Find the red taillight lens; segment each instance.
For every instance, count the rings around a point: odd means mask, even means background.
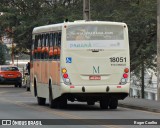
[[[124,73],[126,74],[123,74],[124,79],[125,78],[128,78],[128,74]]]
[[[68,74],[64,73],[66,74],[63,74],[63,78],[68,78]]]
[[[125,73],[128,73],[129,71],[128,67],[127,69],[126,67],[124,70]]]

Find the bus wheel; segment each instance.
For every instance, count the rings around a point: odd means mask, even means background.
[[[50,108],[57,108],[57,100],[53,100],[53,96],[51,86],[50,84],[49,89],[49,104]]]
[[[117,109],[118,104],[118,100],[115,98],[114,98],[110,100],[109,107],[111,109]]]
[[[108,101],[106,100],[102,100],[104,99],[100,100],[100,108],[103,109],[108,109]]]
[[[95,102],[93,101],[87,101],[87,105],[95,105]]]
[[[68,107],[67,106],[67,98],[64,96],[62,96],[57,99],[58,101],[58,107],[63,109],[64,108]]]
[[[49,93],[49,104],[50,108],[56,108],[57,106],[56,101],[52,99],[51,95]]]
[[[38,105],[45,105],[46,101],[46,98],[38,97],[37,98]]]
[[[15,88],[19,86],[17,84],[13,85],[15,86]]]

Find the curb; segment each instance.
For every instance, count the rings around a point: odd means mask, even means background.
[[[121,103],[119,103],[118,106],[126,108],[129,108],[139,110],[143,110],[147,111],[152,112],[160,113],[160,110],[155,108],[150,108],[139,106],[130,105]]]

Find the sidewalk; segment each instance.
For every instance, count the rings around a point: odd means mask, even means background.
[[[121,107],[125,107],[135,109],[150,111],[152,112],[156,112],[160,113],[160,101],[158,101],[143,99],[135,98],[127,97],[127,98],[123,100],[119,100],[119,106]]]

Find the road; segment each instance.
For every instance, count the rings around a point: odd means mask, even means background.
[[[14,88],[14,86],[7,86],[1,85],[0,88],[0,119],[52,119],[160,119],[160,113],[149,112],[140,110],[136,110],[127,108],[118,107],[118,109],[116,110],[109,110],[111,109],[105,110],[101,110],[99,106],[99,104],[97,104],[93,106],[87,106],[86,103],[73,103],[69,102],[67,108],[65,109],[53,109],[49,108],[48,101],[47,102],[45,106],[39,106],[37,103],[36,98],[32,96],[30,92],[26,92],[26,88]],[[105,125],[97,123],[99,124],[97,125],[85,125],[85,127],[93,127],[98,128],[96,127],[113,128],[134,127],[136,127],[134,125],[130,126],[125,125]],[[50,125],[44,127],[48,127],[54,127],[58,128],[62,127],[69,128],[76,128],[74,127],[80,128],[84,126],[82,125],[76,125],[78,126],[70,125],[66,125],[60,126],[61,125],[48,126]],[[83,124],[85,120],[78,120]],[[144,125],[146,126],[141,126],[144,127],[152,127],[148,126]],[[159,126],[151,126],[153,127],[157,127]]]

